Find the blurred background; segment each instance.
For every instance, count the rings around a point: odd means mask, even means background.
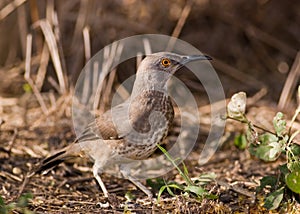
[[[70,144],[75,138],[71,119],[72,111],[71,106],[75,83],[86,62],[101,49],[117,40],[138,34],[164,34],[182,39],[213,58],[211,62],[220,78],[227,98],[240,91],[247,92],[247,114],[252,122],[273,131],[272,120],[278,110],[285,112],[286,118],[291,119],[297,104],[296,91],[299,84],[300,70],[300,0],[254,0],[250,1],[236,0],[124,0],[0,0],[0,194],[6,202],[14,201],[22,192],[31,192],[36,196],[31,208],[41,213],[56,210],[56,213],[67,213],[67,208],[74,213],[73,204],[84,207],[90,212],[91,205],[99,213],[99,192],[86,164],[76,165],[84,160],[76,159],[71,170],[67,164],[50,175],[32,177],[30,182],[24,179],[40,160],[56,150]],[[219,201],[209,201],[203,208],[206,214],[208,205],[220,213],[220,206],[230,205],[230,213],[237,209],[241,213],[248,213],[249,206],[256,208],[256,202],[261,204],[260,199],[254,203],[251,198],[262,176],[277,173],[278,162],[266,164],[250,156],[248,152],[239,150],[232,144],[235,133],[239,134],[244,132],[244,126],[239,123],[227,123],[224,135],[224,143],[207,165],[201,166],[198,162],[199,151],[210,130],[211,122],[210,113],[211,109],[203,86],[191,72],[176,72],[191,90],[197,99],[201,114],[199,142],[187,160],[190,173],[198,177],[200,173],[213,171],[221,178],[230,184],[243,182],[245,188],[251,192],[246,198],[226,190],[222,187],[209,187],[209,191],[214,190],[223,194]],[[131,59],[120,66],[107,77],[99,102],[102,112],[109,102],[108,97],[117,85],[135,72],[137,59]],[[131,189],[128,182],[104,174],[103,180],[110,184],[109,189],[121,196]],[[181,211],[186,203],[189,213],[201,213],[198,202],[176,201],[182,198],[178,197],[169,201]],[[116,207],[128,199],[116,196],[113,200]],[[178,178],[178,173],[171,172],[166,180]],[[294,130],[300,130],[299,122],[294,122]],[[263,213],[255,209],[252,213]],[[171,206],[168,212],[175,212]],[[178,131],[175,124],[174,132]]]
[[[0,97],[13,97],[23,95],[26,81],[24,78],[27,35],[32,34],[31,69],[30,76],[41,91],[47,91],[54,88],[59,79],[55,73],[59,69],[65,77],[66,85],[73,85],[87,60],[105,46],[116,40],[139,34],[163,34],[175,36],[193,45],[201,51],[213,57],[212,63],[218,74],[224,87],[226,96],[230,96],[237,91],[245,91],[252,96],[264,87],[265,99],[274,103],[278,102],[285,82],[293,64],[300,46],[300,2],[296,0],[285,1],[277,0],[266,0],[244,1],[240,0],[226,1],[194,0],[150,0],[114,0],[108,1],[86,0],[72,0],[67,1],[51,0],[1,0],[0,8]],[[299,75],[293,80],[293,84],[299,83]],[[288,95],[294,98],[295,89]],[[123,72],[118,76],[130,75]],[[49,48],[49,44],[54,47],[54,51]]]

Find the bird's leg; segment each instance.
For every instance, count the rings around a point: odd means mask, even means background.
[[[131,176],[128,175],[127,179],[129,180],[136,186],[141,190],[150,198],[154,197],[153,196],[153,195],[150,190],[149,190],[141,183],[136,179]]]
[[[125,178],[129,180],[130,181],[141,190],[150,198],[154,197],[153,196],[153,195],[150,190],[146,188],[143,184],[138,181],[139,180],[129,175],[129,170],[127,166],[123,165],[124,164],[120,165],[120,171],[124,177]]]
[[[105,197],[108,197],[108,192],[105,186],[105,185],[102,180],[100,176],[99,175],[99,169],[97,165],[95,164],[93,168],[93,174],[103,192]]]

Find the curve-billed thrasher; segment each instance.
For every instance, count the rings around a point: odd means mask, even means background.
[[[123,103],[119,104],[95,119],[95,121],[88,125],[82,134],[69,146],[42,161],[41,164],[36,172],[41,172],[60,163],[67,158],[75,156],[82,152],[91,158],[94,162],[93,173],[105,196],[108,196],[108,192],[99,175],[102,171],[104,167],[110,164],[119,164],[121,173],[150,197],[152,197],[152,193],[136,179],[130,176],[127,169],[122,167],[123,159],[129,159],[140,160],[145,159],[153,153],[157,147],[164,139],[167,135],[168,131],[173,120],[174,114],[172,103],[167,93],[167,82],[171,75],[180,68],[190,61],[211,59],[204,55],[194,55],[188,56],[165,52],[160,52],[154,54],[148,55],[141,63],[138,69],[130,98]]]

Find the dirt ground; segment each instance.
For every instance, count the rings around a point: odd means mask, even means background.
[[[244,131],[245,127],[239,123],[228,121],[225,129],[223,142],[211,159],[204,166],[198,163],[199,155],[209,132],[209,124],[210,108],[204,88],[201,83],[187,73],[179,72],[178,76],[189,88],[197,100],[202,117],[200,133],[195,148],[184,162],[192,179],[202,174],[214,172],[218,178],[204,188],[219,198],[199,200],[195,197],[185,195],[178,191],[174,197],[165,192],[159,202],[155,199],[159,191],[142,181],[152,192],[155,196],[153,200],[149,199],[129,181],[106,174],[102,178],[111,195],[106,199],[92,176],[91,168],[92,164],[86,159],[76,158],[60,165],[44,175],[39,174],[27,177],[43,158],[51,154],[56,150],[70,144],[76,138],[72,122],[72,94],[76,80],[88,57],[85,53],[87,44],[82,35],[84,29],[88,29],[90,41],[89,51],[92,55],[113,41],[130,36],[147,33],[173,35],[191,44],[213,58],[212,63],[222,83],[226,98],[230,98],[235,92],[246,91],[248,98],[247,114],[255,123],[272,130],[272,118],[278,110],[284,112],[290,121],[297,104],[296,95],[296,87],[299,83],[300,69],[295,66],[300,59],[299,51],[300,43],[300,1],[261,0],[246,2],[237,0],[227,1],[194,0],[142,1],[135,0],[109,1],[83,0],[65,1],[3,0],[0,4],[0,195],[6,204],[17,201],[22,193],[32,193],[28,209],[36,213],[286,213],[290,212],[299,213],[300,205],[296,200],[292,202],[285,198],[282,206],[272,212],[263,208],[263,200],[268,193],[268,189],[256,195],[256,189],[260,184],[259,180],[266,175],[278,175],[278,167],[285,162],[284,156],[275,162],[266,163],[250,155],[249,151],[236,148],[233,143],[234,136]],[[110,87],[113,88],[134,73],[135,64],[129,63],[118,70]],[[175,169],[162,177],[168,181],[184,182]],[[29,65],[26,56],[28,42],[28,34],[32,34],[32,48]],[[56,51],[52,52],[46,35],[55,35]],[[50,25],[50,32],[44,33],[41,25],[46,19]],[[102,98],[103,106],[107,105],[110,89]],[[57,76],[58,63],[62,69],[62,77]],[[61,91],[61,78],[66,84],[65,91]],[[27,67],[31,68],[30,78],[25,75]],[[283,89],[285,85],[291,85],[290,90]],[[22,212],[16,210],[12,213]],[[58,61],[53,60],[56,56]]]

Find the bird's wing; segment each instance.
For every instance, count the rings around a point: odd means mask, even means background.
[[[113,140],[122,139],[131,134],[148,133],[151,129],[151,125],[149,122],[149,117],[151,113],[155,111],[160,112],[165,110],[161,102],[169,102],[168,98],[161,92],[157,91],[143,91],[140,95],[136,97],[132,100],[128,100],[123,103],[118,105],[107,111],[102,115],[96,118],[93,122],[89,124],[81,135],[78,139],[78,141],[96,140],[100,138],[104,140]]]
[[[125,123],[126,123],[127,112],[126,110],[128,104],[126,102],[121,104],[120,104],[107,111],[103,114],[95,118],[95,120],[88,125],[77,139],[77,141],[81,142],[83,141],[103,139],[104,140],[113,140],[122,139],[129,131]]]

